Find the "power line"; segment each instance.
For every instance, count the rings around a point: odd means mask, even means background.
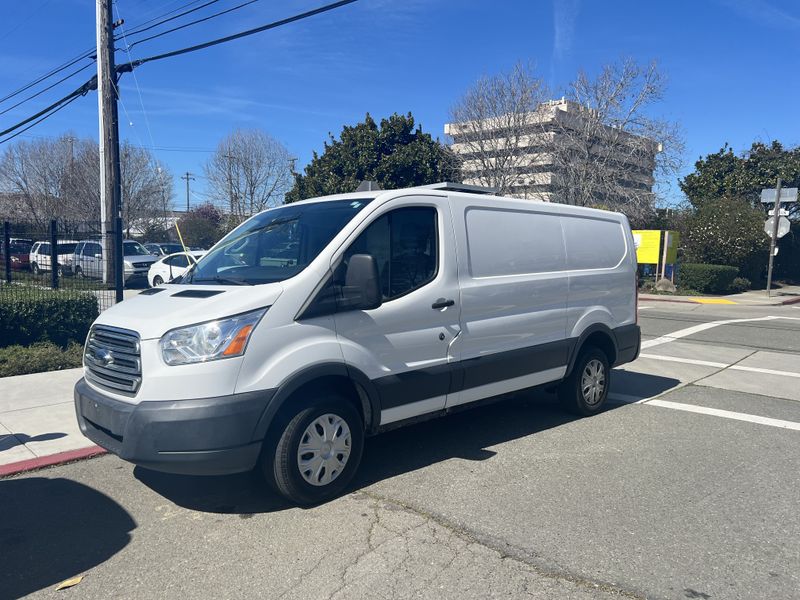
[[[65,70],[85,58],[92,58],[94,61],[94,55],[95,49],[91,48],[63,64],[55,68],[31,82],[19,88],[0,99],[0,103],[5,101],[27,90],[48,78],[60,72]]]
[[[44,109],[5,130],[0,131],[0,137],[16,130],[30,122],[35,120],[44,115],[46,118],[55,112],[55,109],[66,103],[70,102],[78,96],[82,96],[92,90],[97,88],[97,76],[94,76],[81,86],[66,96],[58,100]],[[38,123],[45,119],[42,119],[36,123]]]
[[[252,29],[192,46],[140,59],[120,65],[116,68],[118,73],[130,72],[135,68],[145,63],[172,57],[196,51],[231,41],[258,33],[307,18],[356,2],[357,0],[339,0],[341,1],[330,4]]]
[[[261,0],[248,0],[248,1],[219,12],[207,16],[172,28],[135,41],[129,46],[129,49],[134,47],[138,44],[152,40],[185,28],[204,22],[245,7]],[[128,35],[134,35],[133,32]]]
[[[231,41],[305,19],[353,3],[359,0],[341,0],[336,2],[255,28],[192,46],[136,60],[119,65],[115,68],[117,81],[123,72],[131,72],[135,68],[146,63],[171,57],[189,53]],[[3,131],[0,131],[0,136],[10,133],[48,113],[65,103],[70,102],[79,95],[85,95],[89,91],[97,88],[97,76],[95,75],[80,87],[37,113]],[[0,143],[12,139],[8,138]]]
[[[0,140],[0,144],[7,142],[16,137],[22,134],[26,131],[50,117],[57,112],[64,108],[72,102],[77,99],[78,95],[73,95],[67,100],[56,105],[54,109],[18,132],[5,138]],[[0,136],[6,133],[1,131]]]
[[[197,2],[191,2],[174,10],[134,27],[128,32],[128,35],[135,35],[152,29],[171,21],[204,8],[219,1],[220,0],[209,0],[201,5],[190,9],[176,15],[163,19],[161,18],[170,14],[171,13],[196,3]],[[148,26],[144,27],[153,21],[158,19],[162,19],[158,22]]]
[[[1,111],[0,112],[0,116],[8,112],[30,100],[40,95],[77,74],[94,65],[90,63],[72,72],[66,76],[47,87],[31,95],[11,106]]]

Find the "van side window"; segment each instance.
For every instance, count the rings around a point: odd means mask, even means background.
[[[430,207],[407,207],[394,210],[382,216],[373,223],[358,237],[345,254],[345,263],[354,254],[370,254],[376,259],[384,302],[408,293],[430,282],[436,276],[438,261],[437,220],[436,208]]]
[[[564,271],[566,262],[563,239],[559,215],[515,210],[490,210],[479,208],[470,208],[466,213],[466,222],[469,270],[472,277],[491,277]]]
[[[568,252],[568,268],[572,270],[608,268],[613,268],[624,258],[626,249],[625,236],[620,222],[598,219],[576,217],[561,215]]]

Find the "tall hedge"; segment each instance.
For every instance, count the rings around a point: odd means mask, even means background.
[[[680,265],[679,276],[679,282],[681,287],[694,290],[703,293],[716,294],[730,293],[732,284],[738,273],[738,269],[732,266],[708,264],[698,264],[688,263]]]
[[[37,290],[35,294],[8,295],[0,294],[0,347],[15,345],[28,345],[41,342],[51,342],[64,347],[71,342],[83,344],[91,324],[99,314],[98,300],[94,294]]]

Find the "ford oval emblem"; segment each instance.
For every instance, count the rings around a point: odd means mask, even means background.
[[[110,365],[114,363],[114,358],[113,354],[110,350],[104,349],[97,349],[95,352],[95,359],[103,365],[106,366]]]

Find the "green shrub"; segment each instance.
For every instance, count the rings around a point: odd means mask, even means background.
[[[730,293],[739,293],[747,291],[751,288],[751,281],[744,277],[737,277],[733,279],[730,288]]]
[[[99,314],[97,297],[89,293],[83,293],[37,290],[33,293],[17,293],[12,296],[0,293],[0,348],[15,345],[28,345],[40,342],[51,342],[65,348],[70,342],[83,343],[91,324]]]
[[[738,269],[732,266],[705,264],[698,264],[688,263],[680,266],[679,279],[682,288],[692,289],[702,293],[721,294],[727,293],[738,273]]]
[[[47,342],[26,346],[15,345],[0,348],[0,377],[5,377],[33,373],[80,367],[82,363],[82,345],[77,343],[71,343],[64,349],[55,344]]]

